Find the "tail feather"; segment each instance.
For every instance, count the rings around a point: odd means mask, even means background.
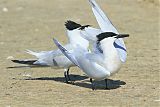
[[[32,65],[36,65],[37,64],[33,64],[38,60],[11,60],[12,62],[20,64]]]
[[[37,57],[38,56],[36,52],[32,51],[27,49],[26,52],[27,53],[33,55]]]

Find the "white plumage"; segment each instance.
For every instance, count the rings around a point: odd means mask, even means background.
[[[91,83],[92,81],[92,79],[99,80],[104,80],[104,78],[107,82],[107,78],[112,75],[118,72],[121,67],[122,63],[126,61],[127,54],[125,45],[123,39],[124,37],[128,37],[130,35],[124,34],[119,34],[118,32],[109,19],[99,7],[95,0],[89,0],[89,1],[91,4],[93,12],[101,29],[87,28],[85,28],[82,32],[81,30],[82,37],[91,42],[93,46],[93,51],[91,52],[89,52],[85,49],[79,45],[77,44],[76,48],[72,52],[63,47],[55,38],[54,41],[57,46],[62,52],[67,57],[75,64],[80,68],[91,78]],[[94,89],[94,86],[91,87]],[[107,89],[107,84],[106,87]]]

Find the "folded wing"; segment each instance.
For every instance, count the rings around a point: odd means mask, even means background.
[[[56,45],[67,58],[73,63],[79,67],[79,65],[74,55],[67,50],[55,39],[53,39],[53,40]]]

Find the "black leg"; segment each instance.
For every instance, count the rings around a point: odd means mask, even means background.
[[[109,80],[105,79],[105,85],[106,85],[105,89],[109,89],[108,86],[108,81]]]
[[[67,76],[69,81],[71,81],[69,74],[69,70],[70,70],[68,67],[67,72]]]
[[[95,90],[95,86],[91,77],[90,80],[92,86],[92,90]]]
[[[65,70],[64,75],[66,83],[68,83],[68,78]]]

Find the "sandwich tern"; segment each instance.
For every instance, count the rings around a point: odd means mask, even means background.
[[[55,38],[54,41],[57,46],[68,59],[70,60],[87,74],[90,79],[90,80],[92,84],[92,88],[94,91],[95,87],[93,83],[92,79],[99,80],[105,80],[106,84],[106,89],[108,89],[107,84],[107,78],[112,75],[118,72],[122,64],[122,61],[121,61],[117,50],[114,45],[115,40],[119,38],[122,38],[130,36],[127,34],[116,34],[112,32],[105,32],[98,35],[97,36],[97,41],[100,42],[101,50],[102,48],[103,53],[99,53],[99,54],[92,52],[87,52],[89,51],[85,49],[79,45],[75,46],[78,48],[74,48],[74,49],[72,52],[67,50],[67,49],[62,46]]]
[[[22,60],[11,60],[16,63],[29,65],[30,67],[34,66],[41,67],[47,67],[45,66],[51,67],[57,69],[64,68],[64,74],[66,82],[68,83],[69,80],[71,80],[69,76],[69,71],[70,67],[76,66],[67,58],[66,58],[59,49],[56,50],[48,51],[34,52],[30,50],[27,50],[27,53],[32,55],[36,57],[38,59],[34,60],[26,60],[28,59]],[[69,43],[64,46],[66,49],[72,51],[75,47],[77,44],[86,49],[88,48],[89,44],[89,42],[85,39],[80,36],[80,31],[86,27],[90,26],[89,25],[85,25],[83,26],[70,20],[65,23],[66,30],[67,29],[66,33],[67,33]]]
[[[83,37],[88,40],[94,45],[93,48],[94,51],[90,52],[89,52],[78,44],[77,45],[72,52],[68,50],[64,47],[55,39],[54,38],[54,42],[56,45],[69,60],[70,60],[87,74],[92,84],[92,88],[94,91],[95,87],[92,79],[97,80],[105,80],[106,84],[106,89],[108,88],[107,85],[107,78],[112,75],[118,72],[121,67],[122,63],[123,63],[126,61],[127,53],[126,48],[124,43],[123,38],[128,37],[129,37],[129,34],[119,34],[117,30],[114,26],[109,19],[100,8],[96,2],[94,1],[96,0],[89,0],[90,4],[91,2],[92,10],[101,29],[90,28],[90,27],[83,29],[85,30],[81,32],[82,36]]]

